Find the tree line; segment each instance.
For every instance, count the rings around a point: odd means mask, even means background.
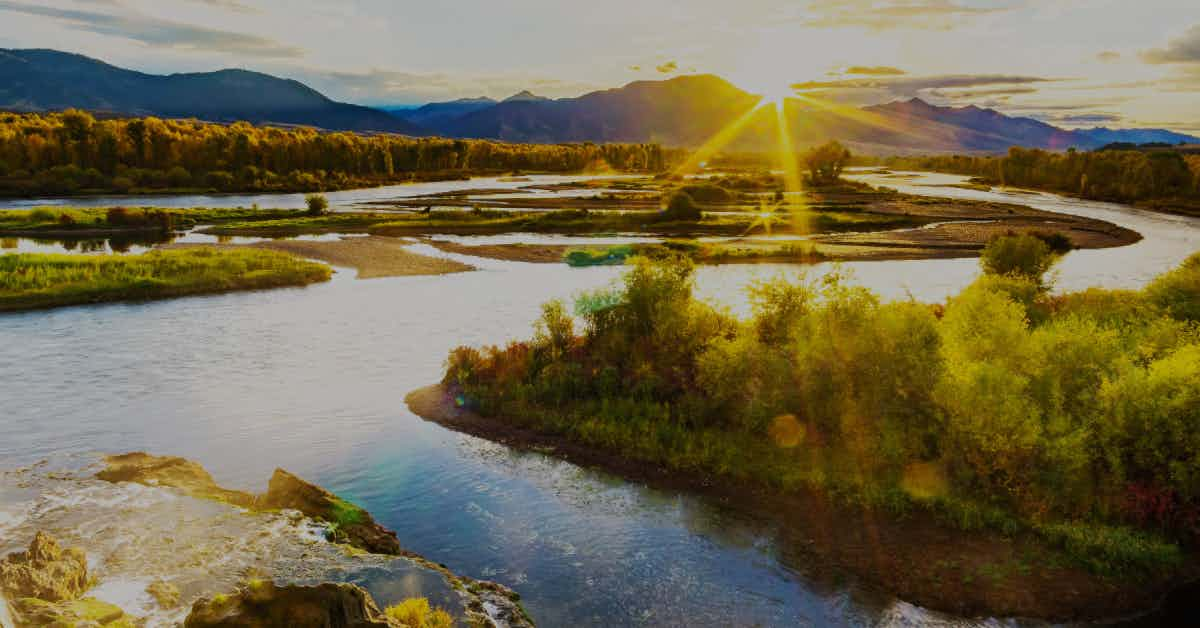
[[[71,110],[46,114],[0,114],[0,194],[66,194],[92,190],[137,191],[188,189],[227,191],[317,191],[416,179],[461,177],[471,173],[528,171],[571,172],[608,169],[639,172],[658,172],[667,168],[679,155],[656,144],[515,144],[492,141],[322,132],[309,128],[285,128],[237,123],[229,125],[157,118],[97,119],[84,111]]]
[[[1119,148],[1114,150],[1053,152],[1044,150],[1014,147],[1004,156],[948,155],[888,158],[883,163],[890,167],[939,171],[978,177],[990,183],[1065,192],[1092,199],[1126,202],[1178,198],[1200,198],[1200,155],[1184,153],[1178,150],[1136,150]]]

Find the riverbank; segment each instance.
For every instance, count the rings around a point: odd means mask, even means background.
[[[964,532],[925,510],[912,510],[903,515],[857,506],[814,490],[778,490],[716,474],[669,468],[666,464],[638,459],[562,435],[548,432],[510,417],[484,416],[462,406],[460,393],[447,385],[434,385],[410,392],[404,400],[416,415],[448,428],[523,450],[539,452],[663,489],[687,491],[777,524],[783,551],[791,555],[794,563],[810,565],[812,575],[837,581],[847,577],[919,606],[969,617],[1020,617],[1059,621],[1088,621],[1118,618],[1151,611],[1179,584],[1181,577],[1200,577],[1200,570],[1193,569],[1189,576],[1161,574],[1134,581],[1099,576],[1077,566],[1057,548],[1029,534],[1005,535],[985,530]]]
[[[300,259],[292,255],[270,251],[197,249],[174,251],[154,251],[141,255],[93,255],[86,256],[35,254],[0,255],[0,311],[28,310],[101,302],[162,299],[193,295],[301,286],[329,280],[332,271],[329,267]]]
[[[364,236],[360,237],[345,237],[338,240],[267,240],[244,244],[171,244],[158,247],[163,250],[193,250],[199,248],[215,248],[228,250],[253,249],[277,251],[308,258],[320,260],[336,266],[357,269],[357,279],[403,276],[438,275],[475,270],[473,266],[456,261],[413,253],[405,248],[412,241],[381,236]]]

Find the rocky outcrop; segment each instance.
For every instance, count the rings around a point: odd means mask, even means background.
[[[106,457],[106,467],[96,477],[113,482],[135,482],[151,486],[174,488],[194,497],[223,501],[254,510],[289,509],[328,524],[327,538],[375,554],[402,556],[423,567],[440,573],[464,599],[466,619],[473,625],[522,628],[535,626],[519,602],[519,595],[503,585],[458,576],[445,567],[401,548],[396,533],[378,524],[368,512],[323,488],[278,468],[269,481],[267,493],[257,496],[220,487],[200,464],[181,458],[159,457],[140,452]],[[195,603],[186,626],[304,626],[337,627],[389,625],[385,614],[380,614],[367,593],[354,585],[329,583],[316,586],[277,586],[267,581],[253,581],[234,594],[216,596]],[[179,592],[152,584],[146,590],[166,609],[174,603]]]
[[[75,599],[88,588],[89,584],[86,556],[82,550],[74,548],[63,550],[54,539],[45,533],[39,532],[35,536],[28,550],[12,554],[0,561],[0,588],[9,600],[16,600],[20,598],[35,598],[51,602],[56,602]]]
[[[153,582],[146,587],[146,592],[163,608],[168,609],[173,608],[179,605],[181,594],[180,590],[173,584],[161,580]]]
[[[267,493],[259,496],[219,486],[208,472],[198,463],[179,457],[161,457],[139,452],[105,457],[106,468],[96,474],[98,479],[114,482],[134,482],[147,485],[174,488],[194,497],[217,500],[252,509],[292,509],[329,524],[329,540],[350,545],[371,553],[394,555],[409,555],[401,549],[396,533],[378,524],[367,511],[318,486],[278,468],[270,480]]]
[[[39,531],[27,551],[12,554],[0,561],[0,614],[0,625],[10,628],[4,621],[16,626],[100,626],[115,628],[131,625],[120,607],[91,598],[79,598],[91,585],[85,553],[77,548],[63,549],[51,536]]]
[[[112,604],[91,598],[85,598],[54,603],[34,598],[24,598],[13,602],[14,609],[19,616],[17,626],[39,626],[74,627],[131,628],[136,624],[127,617],[122,609]]]
[[[345,583],[325,583],[313,586],[278,586],[269,581],[258,580],[250,582],[232,594],[214,596],[196,601],[184,624],[185,628],[272,628],[285,626],[297,628],[362,628],[399,626],[390,623],[367,592],[356,585]]]
[[[372,553],[398,555],[403,554],[396,533],[376,523],[368,512],[328,491],[281,469],[277,469],[270,480],[268,491],[260,500],[261,507],[298,510],[308,516],[326,521],[330,524],[330,540],[349,544]]]
[[[105,457],[106,468],[95,475],[98,479],[114,482],[133,482],[147,485],[175,488],[195,497],[214,499],[245,507],[253,507],[256,498],[248,493],[226,489],[218,485],[206,469],[196,462],[179,457],[161,457],[139,452]]]

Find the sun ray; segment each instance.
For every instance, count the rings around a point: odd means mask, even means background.
[[[699,170],[702,164],[706,162],[715,154],[731,142],[754,117],[763,105],[763,101],[761,100],[736,119],[724,127],[691,154],[685,162],[676,168],[674,174],[679,175],[691,174]]]
[[[787,99],[778,102],[774,106],[776,112],[778,141],[777,149],[783,173],[784,185],[784,193],[782,209],[787,212],[796,233],[807,233],[809,223],[808,208],[804,196],[799,165],[799,159],[794,147],[786,113]]]

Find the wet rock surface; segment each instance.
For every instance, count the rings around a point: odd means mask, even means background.
[[[122,609],[112,604],[88,597],[79,598],[92,584],[88,574],[86,554],[79,548],[63,549],[54,538],[43,532],[37,532],[27,551],[9,554],[0,563],[0,602],[11,599],[11,609],[6,602],[0,610],[0,624],[5,628],[12,626],[101,626],[112,628],[131,626]]]
[[[278,586],[268,581],[252,581],[231,594],[218,595],[196,601],[184,624],[185,628],[272,628],[285,626],[299,628],[359,628],[401,626],[389,622],[366,591],[354,584],[342,583],[324,583],[312,586]]]
[[[520,603],[520,596],[506,586],[454,574],[448,568],[402,548],[396,533],[378,524],[367,511],[314,484],[281,469],[275,471],[264,494],[258,495],[221,488],[201,465],[185,459],[132,453],[104,458],[105,468],[93,476],[117,487],[146,489],[138,486],[175,489],[220,511],[230,504],[244,510],[219,516],[224,523],[211,531],[202,544],[209,545],[214,537],[228,538],[228,550],[204,550],[211,557],[239,547],[244,556],[231,557],[245,575],[250,566],[275,580],[255,580],[239,585],[236,593],[200,598],[194,594],[194,581],[181,591],[159,578],[143,586],[151,605],[166,610],[194,602],[186,626],[349,626],[390,625],[378,612],[368,590],[390,603],[397,601],[375,585],[398,579],[410,584],[421,583],[406,597],[426,597],[469,625],[523,628],[535,625]],[[179,567],[190,572],[194,557],[161,557],[156,553],[142,557],[154,561],[168,580]],[[333,544],[310,540],[312,550],[274,535],[280,530],[300,530],[307,526]],[[259,539],[280,539],[260,548],[246,537],[243,523],[260,518],[268,528],[257,535]],[[182,621],[185,608],[177,608],[174,622]],[[361,610],[354,591],[366,595]],[[356,548],[354,552],[336,549],[340,545]],[[272,556],[262,563],[254,556]]]
[[[375,522],[371,515],[361,508],[342,499],[330,492],[281,469],[276,469],[269,483],[268,492],[260,499],[260,505],[266,508],[293,509],[312,517],[323,520],[331,524],[329,535],[332,541],[346,543],[372,553],[394,555],[399,555],[403,553],[395,532],[387,529]]]
[[[34,538],[27,551],[12,554],[0,561],[0,589],[8,599],[35,598],[51,602],[55,602],[76,599],[89,585],[86,554],[78,548],[62,549],[56,540],[41,531]]]
[[[226,489],[218,485],[206,469],[198,463],[179,457],[161,457],[139,452],[124,454],[105,457],[106,468],[97,473],[96,478],[111,482],[134,482],[147,485],[175,488],[195,497],[215,499],[244,507],[253,507],[256,498],[248,493]]]

